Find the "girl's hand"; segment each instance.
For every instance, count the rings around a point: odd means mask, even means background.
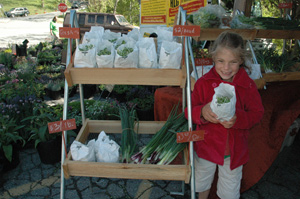
[[[235,115],[228,121],[219,122],[225,127],[223,128],[230,128],[235,124],[236,120],[236,115]]]
[[[210,106],[211,102],[207,104],[202,108],[201,116],[206,120],[213,123],[217,123],[221,122],[217,119],[217,115],[211,110]]]

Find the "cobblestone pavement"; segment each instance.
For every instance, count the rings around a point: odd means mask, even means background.
[[[92,198],[107,199],[144,199],[148,198],[153,199],[171,199],[190,198],[190,189],[189,185],[184,185],[184,196],[172,195],[171,192],[182,191],[182,182],[174,181],[157,181],[139,180],[113,179],[90,177],[71,177],[65,181],[65,199],[88,199]],[[41,164],[37,151],[32,148],[30,149],[22,150],[20,154],[20,164],[14,169],[4,174],[4,183],[0,190],[0,199],[6,199],[12,198],[17,199],[33,199],[60,198],[60,163],[52,165]],[[255,185],[247,191],[242,194],[241,199],[293,199],[300,198],[300,137],[298,134],[293,145],[284,149],[278,156],[270,169],[266,173],[264,177]]]

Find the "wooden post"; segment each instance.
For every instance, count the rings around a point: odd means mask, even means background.
[[[252,3],[253,0],[241,0],[237,1],[234,1],[233,13],[234,11],[234,14],[236,10],[237,10],[241,11],[245,13],[246,14],[244,15],[249,17],[251,13],[251,9]]]

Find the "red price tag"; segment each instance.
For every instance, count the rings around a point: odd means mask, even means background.
[[[195,65],[198,66],[202,66],[213,65],[213,60],[210,58],[197,58],[193,59],[195,60]]]
[[[188,36],[192,37],[195,36],[199,36],[200,34],[200,26],[194,25],[175,25],[173,28],[173,36]]]
[[[61,38],[65,38],[80,39],[80,28],[63,27],[60,27],[59,30],[59,35]]]
[[[50,133],[55,133],[69,130],[76,129],[76,124],[75,119],[71,119],[67,120],[63,120],[49,123],[48,124],[49,133],[52,134]]]
[[[198,130],[196,131],[190,131],[177,133],[177,143],[181,143],[193,141],[197,141],[204,140],[204,132],[206,131],[202,130]]]
[[[287,8],[293,9],[292,8],[293,3],[279,3],[278,7],[282,9]]]

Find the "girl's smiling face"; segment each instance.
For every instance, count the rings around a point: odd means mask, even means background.
[[[233,53],[233,51],[225,47],[220,47],[217,51],[217,52],[213,59],[214,60],[216,72],[220,75],[221,79],[228,82],[232,82],[234,76],[238,71],[242,63],[242,59]]]

